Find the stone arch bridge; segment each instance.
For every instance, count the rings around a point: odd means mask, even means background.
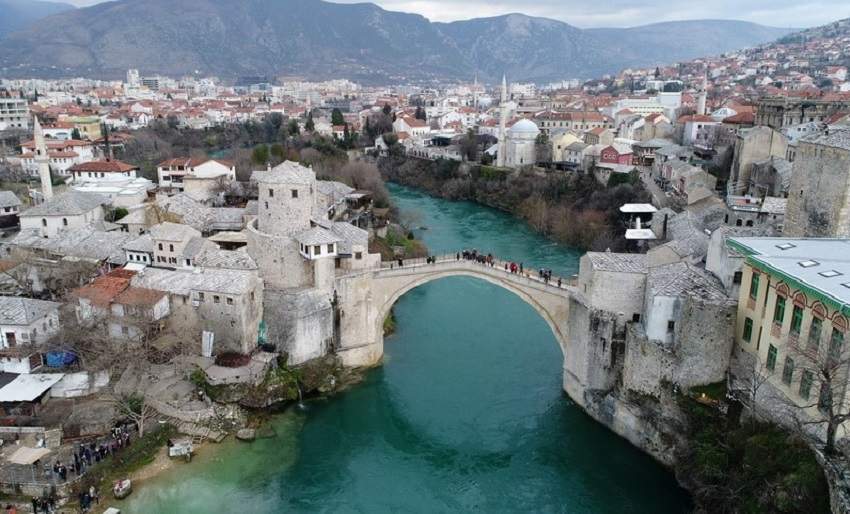
[[[558,287],[558,277],[554,277],[547,282],[539,278],[536,270],[513,273],[506,271],[504,261],[495,260],[492,265],[461,258],[454,254],[434,258],[432,263],[425,259],[405,260],[401,266],[396,263],[383,262],[380,268],[365,270],[338,277],[336,281],[339,313],[337,331],[339,337],[336,350],[346,364],[352,366],[372,365],[380,361],[383,354],[383,322],[398,299],[410,290],[432,281],[453,276],[467,276],[481,279],[510,291],[527,303],[546,321],[565,355],[568,351],[569,335],[570,299],[577,295],[577,291],[566,279],[562,279],[562,285]]]

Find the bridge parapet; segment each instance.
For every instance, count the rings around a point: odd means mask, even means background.
[[[375,269],[375,278],[385,277],[391,274],[395,276],[419,273],[427,273],[460,267],[473,269],[478,273],[484,273],[500,280],[506,280],[535,288],[562,290],[566,292],[575,292],[576,276],[567,278],[553,275],[548,280],[541,277],[537,270],[524,269],[514,272],[510,271],[512,262],[494,258],[491,262],[478,262],[472,259],[458,258],[456,254],[446,254],[429,258],[407,259],[400,261],[381,262],[381,269]],[[561,285],[557,285],[560,279]]]

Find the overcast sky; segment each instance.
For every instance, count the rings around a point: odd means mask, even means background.
[[[850,3],[846,0],[735,0],[682,1],[656,0],[599,0],[595,1],[579,0],[374,0],[384,9],[419,13],[434,21],[448,21],[498,15],[515,12],[558,19],[579,27],[611,27],[640,25],[660,21],[695,19],[739,19],[778,27],[809,27],[823,24],[850,16]],[[76,5],[92,5],[99,0],[65,0]],[[333,0],[338,3],[357,3],[359,0]]]

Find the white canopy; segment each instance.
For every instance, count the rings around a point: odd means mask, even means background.
[[[50,450],[43,448],[19,447],[8,459],[10,463],[22,465],[30,465],[39,460],[50,453]]]
[[[0,402],[23,402],[35,400],[63,378],[64,374],[58,373],[54,374],[23,374],[19,375],[13,380],[0,389]]]

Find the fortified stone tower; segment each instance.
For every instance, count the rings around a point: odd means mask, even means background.
[[[248,251],[259,267],[259,272],[267,287],[280,290],[312,286],[314,281],[313,267],[311,261],[305,258],[300,251],[300,245],[294,236],[309,230],[316,200],[316,174],[310,169],[295,163],[287,161],[269,170],[256,173],[259,194],[258,219],[248,226]]]
[[[293,235],[309,229],[311,219],[315,205],[316,178],[314,172],[310,169],[293,162],[287,161],[263,173],[258,173],[259,201],[258,217],[259,221],[259,230],[274,235]]]

